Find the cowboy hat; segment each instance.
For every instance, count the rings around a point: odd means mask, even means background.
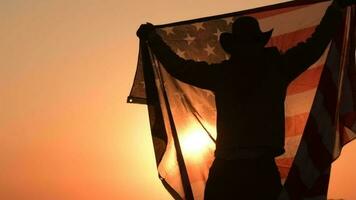
[[[233,49],[242,45],[254,44],[258,44],[264,46],[265,46],[271,37],[273,29],[266,32],[262,32],[260,28],[257,20],[253,17],[248,16],[244,16],[235,20],[232,26],[232,33],[226,32],[222,33],[219,40],[222,47],[227,53],[231,54],[235,50]]]

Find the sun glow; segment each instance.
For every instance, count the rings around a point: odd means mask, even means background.
[[[188,128],[184,135],[181,139],[180,141],[182,150],[186,156],[191,157],[195,159],[201,158],[202,156],[214,148],[214,144],[205,131],[200,126],[200,128],[196,126],[190,126],[192,127]]]

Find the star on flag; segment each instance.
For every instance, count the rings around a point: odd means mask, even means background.
[[[187,34],[185,38],[184,37],[185,42],[186,40],[189,46],[195,39],[195,37],[193,37],[188,34]]]
[[[185,51],[182,51],[178,48],[176,53],[179,57],[184,58],[185,58]]]
[[[166,34],[167,35],[174,34],[173,29],[173,27],[165,27],[167,28],[162,28],[162,29]]]
[[[208,56],[213,55],[215,55],[214,48],[215,50],[215,47],[211,47],[208,43],[206,48],[203,49],[208,53]]]
[[[234,21],[233,17],[230,17],[222,19],[226,22],[227,26],[228,25],[232,24]]]
[[[201,30],[205,30],[204,26],[202,25],[205,23],[201,22],[200,23],[196,23],[192,24],[196,29],[197,31]]]
[[[213,33],[217,38],[218,41],[220,39],[220,35],[223,33],[218,27],[217,32]]]

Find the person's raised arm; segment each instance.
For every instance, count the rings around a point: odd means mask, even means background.
[[[342,20],[342,10],[343,6],[335,0],[327,9],[320,23],[316,28],[314,33],[304,42],[300,43],[296,46],[289,49],[282,55],[283,65],[283,70],[287,81],[290,82],[298,76],[310,66],[318,60],[321,56],[327,47],[332,38],[340,27]]]
[[[198,62],[191,60],[186,60],[178,56],[162,39],[156,32],[154,26],[148,23],[140,26],[137,32],[137,36],[142,40],[148,41],[149,46],[157,58],[162,64],[169,74],[181,81],[204,89],[208,89],[212,90],[214,88],[216,72],[216,67],[214,64],[210,65],[205,62]]]

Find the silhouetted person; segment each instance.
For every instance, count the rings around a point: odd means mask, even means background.
[[[217,114],[217,133],[215,159],[210,169],[205,191],[205,199],[224,199],[269,200],[277,199],[282,187],[279,174],[274,158],[284,153],[285,128],[284,103],[287,87],[292,81],[310,66],[319,59],[331,40],[341,22],[342,15],[340,3],[334,2],[329,7],[320,24],[310,38],[283,53],[275,47],[264,48],[271,36],[273,30],[262,32],[256,19],[248,16],[238,18],[233,24],[231,33],[223,33],[220,37],[220,42],[223,49],[232,56],[229,59],[217,64],[211,64],[184,59],[176,55],[154,30],[154,26],[148,23],[141,26],[137,32],[141,40],[147,40],[154,54],[172,76],[183,82],[205,89],[211,90],[215,95]]]

